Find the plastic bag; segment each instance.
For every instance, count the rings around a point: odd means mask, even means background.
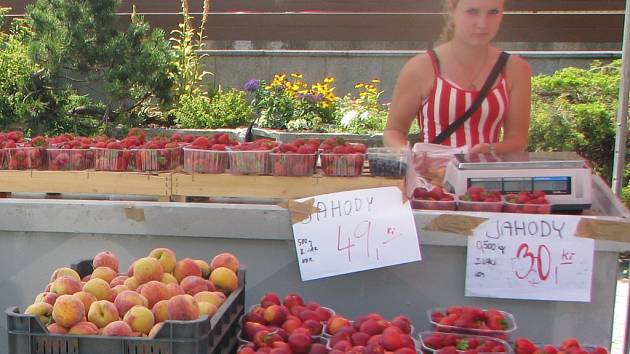
[[[453,147],[442,145],[426,143],[417,143],[413,146],[412,153],[411,164],[413,168],[409,168],[407,178],[408,193],[411,194],[415,188],[421,187],[430,190],[436,187],[443,187],[444,178],[447,166],[454,158],[454,154],[467,153],[469,147]]]

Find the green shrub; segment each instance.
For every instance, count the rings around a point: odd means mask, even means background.
[[[551,75],[540,75],[533,78],[532,85],[532,117],[529,135],[530,137],[528,151],[575,151],[592,162],[593,170],[610,183],[612,175],[620,70],[620,61],[616,60],[607,66],[596,60],[588,70],[576,68],[565,68]],[[626,185],[630,176],[628,169],[630,165],[626,165]],[[630,183],[625,189],[628,196]]]
[[[209,97],[197,94],[193,95],[182,95],[176,109],[171,110],[176,122],[183,128],[233,128],[245,125],[252,119],[253,113],[252,109],[246,99],[245,93],[241,91],[233,89],[221,90],[214,93]]]

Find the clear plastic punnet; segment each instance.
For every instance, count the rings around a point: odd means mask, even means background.
[[[217,174],[223,173],[227,171],[229,167],[229,152],[227,151],[196,149],[189,147],[183,147],[183,154],[184,157],[183,162],[184,170],[188,173],[194,173]]]

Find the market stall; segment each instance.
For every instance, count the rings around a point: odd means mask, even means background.
[[[305,282],[301,281],[288,211],[276,205],[252,205],[101,201],[41,200],[4,199],[0,203],[0,212],[5,216],[0,222],[3,246],[0,250],[3,269],[0,285],[0,304],[4,308],[17,305],[23,310],[47,281],[51,269],[86,259],[103,250],[109,250],[119,255],[122,267],[156,247],[172,247],[177,253],[193,258],[205,258],[223,251],[233,252],[247,266],[246,307],[256,303],[268,291],[281,293],[296,292],[349,316],[357,316],[374,310],[390,317],[404,313],[411,318],[417,331],[431,329],[426,314],[428,308],[459,304],[500,308],[513,314],[517,318],[518,328],[514,335],[533,338],[542,343],[558,343],[567,337],[574,336],[589,344],[610,346],[618,253],[630,250],[630,244],[596,239],[592,277],[592,297],[590,302],[534,301],[464,297],[467,238],[454,233],[424,230],[433,220],[450,212],[432,211],[414,211],[414,218],[422,252],[422,261]],[[593,208],[603,215],[596,218],[620,221],[630,216],[600,180],[594,179]],[[7,352],[7,328],[3,322],[0,352]],[[483,217],[491,213],[468,213]]]

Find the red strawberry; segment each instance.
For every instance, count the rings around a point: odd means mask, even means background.
[[[591,354],[608,354],[608,350],[605,348],[600,346],[593,349],[590,353]]]
[[[515,354],[532,354],[538,349],[533,342],[532,343],[529,339],[523,338],[519,338],[514,341],[514,346]]]
[[[563,351],[567,351],[572,348],[581,348],[579,341],[575,338],[568,338],[564,340],[560,346],[560,350]]]
[[[558,352],[558,350],[552,345],[545,345],[542,349],[542,353],[547,354],[557,354]]]

